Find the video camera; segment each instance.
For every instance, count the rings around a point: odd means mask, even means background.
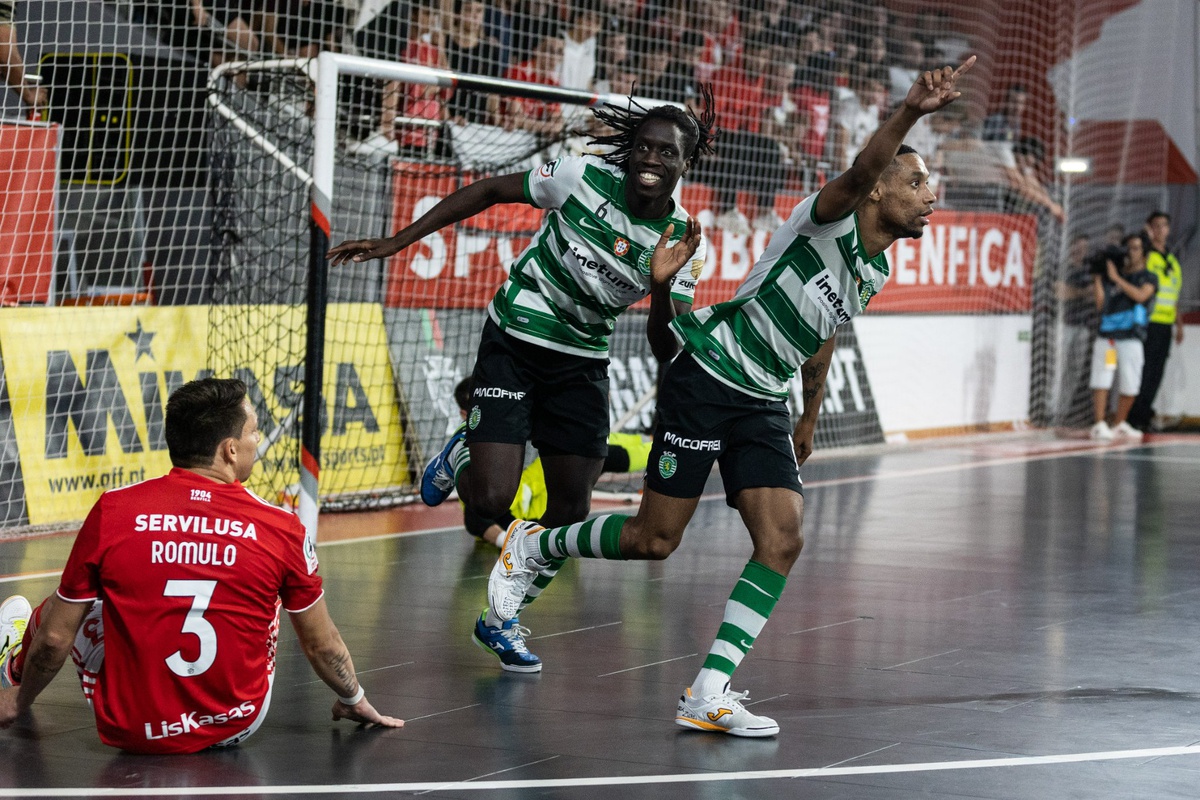
[[[1096,251],[1087,257],[1086,262],[1091,275],[1107,276],[1107,264],[1110,260],[1120,272],[1126,264],[1128,252],[1125,247],[1117,245],[1108,245]]]

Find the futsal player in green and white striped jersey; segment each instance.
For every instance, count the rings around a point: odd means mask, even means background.
[[[679,546],[715,460],[719,464],[728,504],[739,511],[753,541],[753,553],[731,593],[716,638],[697,675],[678,702],[675,721],[684,727],[751,737],[772,736],[780,730],[775,720],[748,711],[743,702],[747,694],[731,690],[731,677],[762,630],[783,591],[787,574],[801,551],[802,498],[799,467],[810,453],[837,327],[862,311],[889,276],[884,250],[897,238],[920,238],[936,199],[927,183],[929,174],[920,156],[902,142],[915,121],[957,99],[956,80],[975,63],[973,57],[956,70],[948,67],[920,75],[900,108],[880,126],[849,170],[797,205],[731,300],[678,317],[671,325],[684,351],[668,368],[658,395],[659,417],[642,502],[636,516],[607,515],[565,527],[547,528],[521,520],[512,524],[489,582],[489,601],[496,616],[507,619],[528,601],[528,590],[540,570],[562,558],[665,559]],[[785,402],[788,382],[799,368],[803,385],[803,411],[793,431]]]
[[[472,393],[466,422],[424,470],[420,495],[429,506],[441,503],[456,486],[468,509],[478,517],[510,523],[509,507],[518,491],[527,440],[540,452],[548,492],[544,523],[559,526],[584,519],[608,449],[608,339],[617,316],[633,303],[650,296],[647,333],[654,356],[666,362],[679,350],[668,323],[689,309],[706,255],[699,224],[671,198],[681,178],[711,147],[714,121],[711,110],[700,117],[670,105],[645,109],[632,102],[625,108],[610,106],[592,113],[615,132],[592,141],[612,148],[606,155],[559,159],[528,172],[488,178],[459,189],[391,238],[344,242],[328,251],[333,264],[387,257],[438,230],[501,203],[524,203],[547,211],[539,231],[511,267],[510,274],[490,303],[472,378]],[[528,651],[515,611],[502,619],[487,611],[476,621],[472,640],[499,659],[503,670],[540,672],[541,660]],[[546,566],[528,591],[534,597],[552,580],[560,561]]]

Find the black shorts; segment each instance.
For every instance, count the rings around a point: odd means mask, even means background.
[[[721,383],[702,369],[686,351],[668,367],[658,393],[658,422],[646,472],[646,486],[657,493],[678,498],[700,497],[715,460],[719,463],[727,504],[734,508],[737,493],[748,488],[784,488],[803,493],[792,441],[792,424],[785,402],[757,398]]]
[[[473,384],[467,421],[466,441],[469,445],[475,442],[523,444],[528,441],[544,455],[574,455],[592,458],[606,457],[609,428],[609,397],[608,360],[566,354],[520,340],[506,334],[489,318],[485,323],[472,379]]]

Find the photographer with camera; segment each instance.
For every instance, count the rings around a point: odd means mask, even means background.
[[[1089,432],[1092,439],[1109,442],[1118,436],[1139,440],[1143,434],[1126,421],[1140,387],[1144,358],[1143,344],[1158,283],[1157,275],[1146,269],[1144,246],[1139,234],[1125,236],[1120,248],[1107,247],[1089,259],[1097,308],[1102,312],[1097,336],[1093,349],[1090,387],[1093,391],[1095,423]],[[1117,382],[1118,401],[1111,428],[1106,419],[1109,396],[1115,377]]]

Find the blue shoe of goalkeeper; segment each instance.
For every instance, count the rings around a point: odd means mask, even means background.
[[[502,670],[521,673],[534,673],[542,671],[542,663],[540,658],[528,650],[525,639],[530,633],[529,629],[519,625],[517,618],[504,622],[498,627],[488,626],[485,621],[486,609],[476,621],[472,638],[476,645],[496,656],[500,662]]]
[[[421,498],[424,504],[431,507],[441,505],[455,488],[453,461],[457,452],[464,447],[466,425],[464,423],[457,428],[441,451],[426,466],[421,480],[420,491]]]

